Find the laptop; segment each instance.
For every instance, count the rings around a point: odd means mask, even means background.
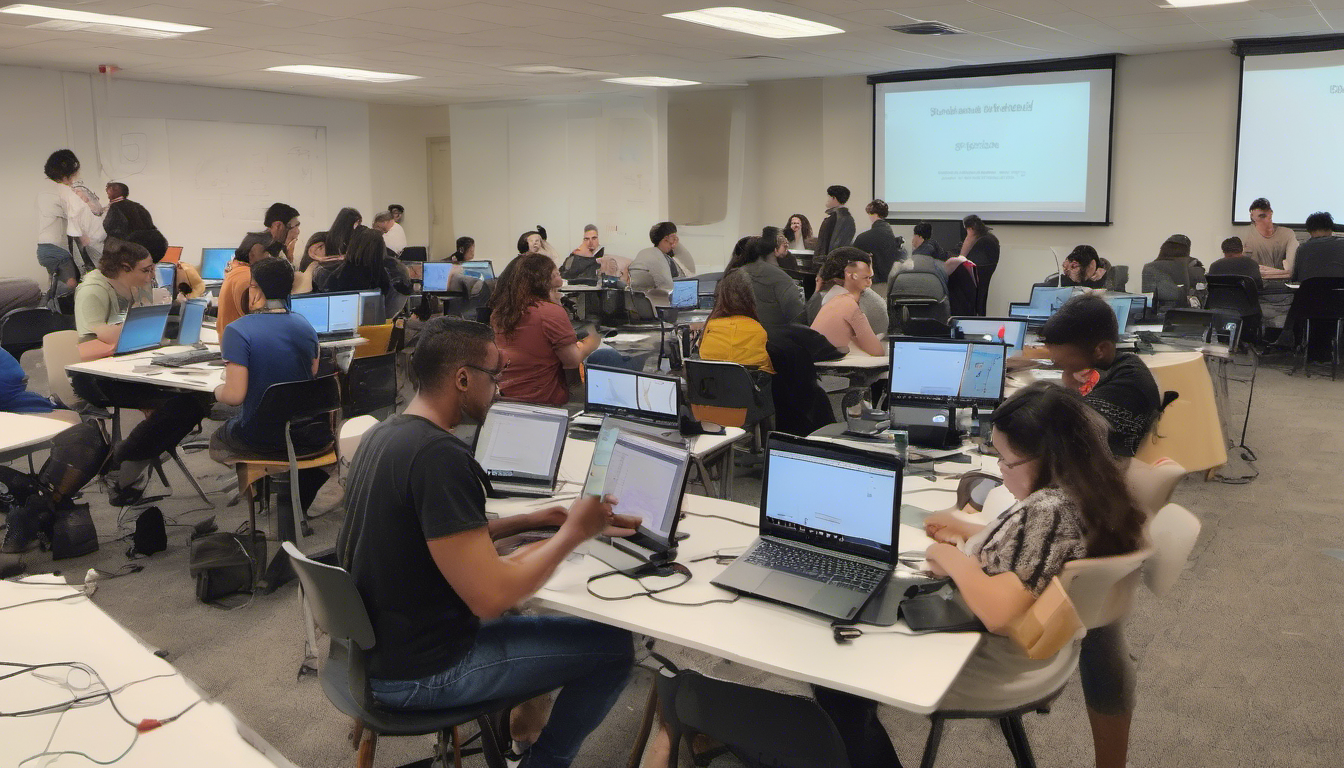
[[[673,287],[669,299],[669,306],[679,310],[687,310],[699,308],[699,289],[700,281],[695,278],[679,278],[673,280]]]
[[[495,280],[495,274],[492,262],[486,260],[461,262],[457,265],[461,270],[464,275],[483,280]]]
[[[193,346],[199,343],[204,320],[205,311],[208,303],[206,299],[192,299],[184,302],[182,306],[179,325],[175,341],[176,345]]]
[[[176,264],[165,260],[155,264],[155,284],[160,287],[168,288],[171,293],[176,293],[176,287],[175,281],[176,275]]]
[[[610,543],[621,550],[627,542],[637,545],[655,556],[672,554],[676,538],[676,529],[687,479],[690,453],[682,442],[670,443],[652,433],[648,426],[612,417],[604,419],[595,444],[583,494],[601,496],[609,494],[618,500],[617,513],[638,516],[642,521],[634,535],[623,540],[612,539]]]
[[[353,338],[357,332],[361,302],[360,296],[356,291],[347,293],[309,294],[290,296],[290,311],[305,317],[313,327],[320,341],[329,341],[349,338]]]
[[[903,462],[894,452],[869,452],[842,445],[774,433],[767,440],[764,463],[758,539],[711,583],[747,595],[763,598],[842,620],[852,619],[874,592],[882,586],[896,565]]]
[[[622,368],[585,365],[585,387],[586,399],[585,410],[575,419],[578,426],[584,426],[584,416],[590,421],[608,416],[616,416],[635,421],[667,428],[679,428],[681,394],[679,378],[638,372]]]
[[[387,322],[386,311],[386,306],[381,292],[376,291],[362,291],[358,293],[360,301],[359,325],[381,325]]]
[[[161,261],[164,262],[176,264],[180,261],[183,248],[180,246],[168,246],[165,251],[165,255]]]
[[[1024,347],[1029,323],[1021,318],[1007,317],[951,317],[952,328],[961,330],[964,337],[968,339],[977,338],[986,338],[1007,344],[1010,349],[1009,355],[1020,354]]]
[[[944,406],[951,405],[993,407],[1003,400],[1006,361],[1009,348],[1006,343],[898,337],[890,340],[890,400],[893,404],[916,405],[920,404]]]
[[[492,406],[478,432],[474,453],[477,461],[490,478],[492,487],[497,495],[536,497],[549,497],[555,494],[559,466],[568,428],[568,414],[566,409],[518,403],[498,402]]]
[[[1014,318],[1025,319],[1032,325],[1041,325],[1060,308],[1068,298],[1084,290],[1081,286],[1072,286],[1062,287],[1037,285],[1032,287],[1030,301],[1026,303],[1009,303],[1009,315]]]
[[[128,311],[121,325],[121,331],[113,354],[117,356],[158,348],[162,343],[172,304],[163,304],[133,307]]]
[[[1129,322],[1134,304],[1133,297],[1121,295],[1119,296],[1107,296],[1105,299],[1116,316],[1118,336],[1122,338],[1126,336]]]
[[[427,262],[423,264],[422,279],[422,293],[442,293],[448,291],[450,272],[455,265],[449,262]]]
[[[428,249],[424,246],[406,246],[398,257],[404,262],[426,262],[428,259]]]
[[[203,248],[200,273],[203,280],[210,281],[223,281],[228,262],[235,257],[236,248]]]

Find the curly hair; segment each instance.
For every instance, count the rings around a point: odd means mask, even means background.
[[[830,252],[820,269],[819,275],[823,281],[838,281],[843,284],[846,269],[850,264],[860,262],[871,265],[872,261],[871,256],[862,250],[849,246],[843,246]]]
[[[498,335],[507,336],[514,332],[528,310],[538,303],[549,300],[552,277],[556,268],[554,261],[544,254],[529,253],[518,256],[498,282],[490,302],[492,326]]]
[[[115,279],[126,273],[131,272],[141,261],[152,258],[148,250],[140,245],[117,238],[108,237],[105,242],[104,249],[99,261],[98,268],[101,273],[109,278]]]
[[[53,181],[60,181],[77,174],[81,167],[80,162],[72,150],[68,149],[61,149],[52,153],[44,164],[44,174]]]

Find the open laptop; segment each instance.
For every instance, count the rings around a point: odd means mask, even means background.
[[[618,499],[617,512],[642,518],[634,535],[624,540],[613,539],[610,543],[621,550],[627,542],[640,546],[655,558],[668,555],[674,546],[679,513],[687,479],[690,453],[681,441],[673,444],[651,433],[648,426],[612,417],[603,420],[593,451],[593,456],[583,490],[584,495],[610,495]]]
[[[449,262],[427,262],[423,264],[422,281],[422,293],[442,293],[448,290],[450,272],[455,265]]]
[[[360,300],[359,325],[381,325],[387,322],[386,311],[386,306],[380,291],[360,291],[358,295]]]
[[[1007,317],[951,317],[952,328],[961,330],[964,337],[968,339],[978,339],[986,338],[1006,344],[1010,347],[1009,355],[1020,354],[1024,347],[1029,323],[1021,318]]]
[[[155,284],[160,287],[168,288],[171,293],[176,293],[176,287],[175,282],[176,274],[176,264],[165,261],[161,261],[155,265]]]
[[[164,262],[176,264],[180,261],[183,249],[182,246],[168,246],[165,251],[165,255],[161,261]]]
[[[585,369],[585,383],[586,403],[584,411],[576,418],[576,426],[591,426],[599,419],[612,415],[665,428],[679,428],[679,407],[681,400],[680,380],[675,377],[643,373],[621,368],[587,365]]]
[[[290,310],[294,313],[305,317],[313,327],[320,341],[329,341],[352,338],[356,335],[360,320],[361,298],[358,292],[295,295],[290,297]]]
[[[223,358],[218,347],[208,347],[201,343],[201,332],[208,303],[207,299],[191,299],[182,303],[177,330],[171,334],[176,338],[171,343],[175,345],[195,347],[185,351],[153,356],[152,364],[167,367],[182,367],[205,362],[211,362]]]
[[[1051,316],[1073,295],[1086,289],[1079,286],[1060,287],[1035,285],[1032,289],[1029,303],[1009,303],[1009,315],[1014,318],[1025,319],[1032,325],[1041,325]]]
[[[477,434],[474,457],[490,478],[493,490],[499,495],[535,497],[548,497],[555,494],[558,471],[568,427],[568,414],[566,409],[519,403],[498,402],[491,407]]]
[[[495,279],[495,274],[492,262],[487,260],[474,260],[472,261],[462,262],[457,265],[461,270],[464,275],[483,280],[491,280]]]
[[[1105,299],[1117,318],[1117,335],[1122,338],[1126,336],[1131,315],[1133,310],[1134,302],[1132,297],[1126,295],[1106,296]]]
[[[699,307],[699,289],[700,281],[695,278],[679,278],[673,280],[673,287],[669,297],[669,306],[679,310],[692,310]]]
[[[996,406],[1003,398],[1006,361],[1009,347],[1004,343],[897,337],[890,340],[890,399],[893,404],[959,405],[985,407]]]
[[[898,538],[903,462],[894,452],[869,452],[841,445],[774,433],[767,440],[763,474],[760,513],[760,535],[748,549],[711,582],[737,592],[771,600],[840,619],[851,620],[893,571],[899,551]]]
[[[161,346],[172,304],[165,304],[131,307],[122,323],[121,331],[113,354],[119,356],[157,348]]]
[[[228,263],[235,257],[236,248],[203,248],[200,273],[203,280],[208,281],[223,281]]]

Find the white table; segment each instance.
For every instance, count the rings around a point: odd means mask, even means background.
[[[156,675],[171,675],[130,685],[112,698],[129,720],[170,718],[205,695],[86,597],[80,597],[17,607],[0,612],[0,660],[26,664],[79,661],[94,669],[110,689]],[[293,768],[291,763],[239,721],[221,704],[203,700],[176,720],[140,735],[118,766],[141,767],[184,766],[230,768]],[[131,744],[135,730],[116,715],[106,700],[61,714],[55,712],[31,717],[0,717],[0,765],[11,766],[42,751],[55,730],[49,750],[77,750],[104,761],[113,759]],[[60,685],[25,672],[0,682],[0,711],[16,711],[61,704],[77,695]],[[77,593],[59,577],[27,576],[24,583],[0,581],[0,607]],[[70,671],[70,667],[52,667],[39,671],[47,676],[82,684],[88,673]],[[55,765],[89,765],[85,759],[67,755]],[[24,764],[29,768],[46,764],[42,759]],[[0,674],[16,671],[16,667],[0,666]]]
[[[748,435],[742,428],[726,427],[723,435],[700,435],[687,439],[687,447],[691,454],[691,460],[701,475],[701,480],[706,490],[722,498],[731,497],[734,474],[732,446]],[[567,438],[561,460],[558,477],[568,487],[558,490],[559,494],[577,494],[585,481],[591,462],[597,431],[585,430],[584,434],[594,439]],[[720,480],[716,488],[712,486],[708,466],[717,461],[721,464]],[[670,429],[666,436],[670,439],[681,439],[676,429]]]
[[[890,368],[890,357],[886,355],[869,355],[859,351],[852,350],[843,357],[835,360],[814,363],[816,367],[822,369],[830,369],[840,371],[866,371],[875,369]]]
[[[0,462],[5,462],[27,455],[43,448],[58,434],[71,427],[71,423],[38,415],[0,412]],[[0,620],[0,625],[6,623]]]

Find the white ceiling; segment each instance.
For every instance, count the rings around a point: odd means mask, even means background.
[[[1133,54],[1227,45],[1232,38],[1344,32],[1344,0],[1266,0],[1190,9],[1163,9],[1160,0],[760,0],[530,0],[521,3],[462,0],[164,0],[148,4],[144,0],[32,1],[45,4],[207,26],[213,29],[173,39],[147,40],[102,34],[26,29],[41,20],[0,13],[0,62],[91,72],[101,63],[121,67],[118,77],[426,105],[621,90],[599,80],[612,74],[670,76],[713,84],[850,74],[1115,52]],[[718,4],[737,4],[826,22],[843,28],[846,34],[779,41],[732,33],[665,18],[660,14]],[[301,62],[418,74],[422,79],[396,84],[366,84],[263,71],[267,67]],[[897,34],[884,27],[919,20],[941,20],[971,33],[953,37],[920,37]],[[604,72],[577,77],[512,74],[499,68],[518,64],[554,64]]]

